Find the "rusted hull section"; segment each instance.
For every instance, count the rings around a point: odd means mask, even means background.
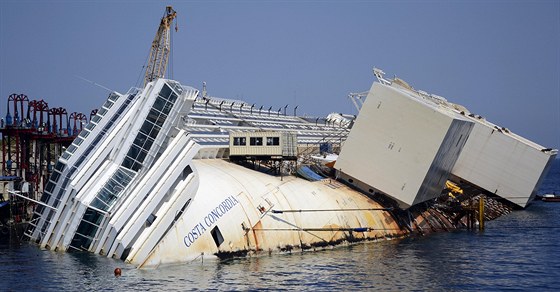
[[[129,258],[128,262],[143,267],[156,267],[160,265],[236,257],[255,256],[287,252],[295,252],[330,248],[341,245],[364,241],[379,241],[474,227],[478,212],[470,207],[476,205],[477,199],[464,196],[463,201],[454,206],[434,200],[416,206],[405,211],[384,205],[363,194],[333,179],[311,182],[294,177],[274,177],[222,160],[194,160],[200,179],[200,186],[189,208],[175,224],[171,231],[145,259]],[[509,212],[511,208],[503,203],[487,198],[486,218],[490,220]],[[222,202],[213,205],[208,202]]]

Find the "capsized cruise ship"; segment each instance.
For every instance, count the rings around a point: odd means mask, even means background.
[[[400,79],[386,80],[379,69],[374,69],[377,78],[366,97],[357,116],[334,113],[325,118],[293,116],[284,111],[258,108],[243,101],[216,98],[173,80],[156,79],[141,89],[134,88],[125,94],[112,93],[95,116],[57,162],[25,235],[40,247],[60,251],[85,251],[119,259],[139,267],[149,267],[222,258],[319,249],[360,241],[390,240],[411,235],[464,228],[479,220],[495,218],[530,203],[557,152],[527,140],[442,98],[413,88]],[[480,201],[486,208],[476,220],[472,205]]]

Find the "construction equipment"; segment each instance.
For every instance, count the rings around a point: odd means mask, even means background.
[[[450,181],[446,181],[446,187],[450,192],[459,194],[463,194],[463,190],[456,184]]]
[[[167,68],[170,50],[170,25],[176,17],[176,11],[171,6],[167,6],[165,13],[161,20],[158,30],[152,43],[148,63],[146,69],[144,81],[144,86],[148,83],[159,78],[163,78]],[[174,29],[177,30],[177,25]]]

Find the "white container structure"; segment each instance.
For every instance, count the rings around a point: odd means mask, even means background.
[[[335,165],[342,178],[366,191],[379,191],[397,200],[402,209],[440,196],[451,171],[474,125],[463,116],[422,97],[419,93],[399,86],[374,83],[362,107],[354,125]]]
[[[557,154],[557,150],[548,149],[515,134],[505,127],[499,127],[478,116],[465,114],[476,124],[461,153],[451,173],[458,177],[458,181],[466,181],[500,197],[514,203],[520,207],[524,208],[533,200],[552,162]]]
[[[230,133],[230,154],[229,152],[230,157],[237,156],[248,157],[282,157],[295,158],[297,155],[297,138],[296,133],[288,132],[259,131],[255,132],[234,132]]]

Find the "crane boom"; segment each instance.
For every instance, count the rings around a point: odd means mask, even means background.
[[[168,62],[170,47],[170,26],[172,22],[176,17],[176,11],[171,6],[167,6],[165,13],[161,20],[158,30],[152,43],[144,80],[144,86],[148,83],[156,79],[164,77]]]

